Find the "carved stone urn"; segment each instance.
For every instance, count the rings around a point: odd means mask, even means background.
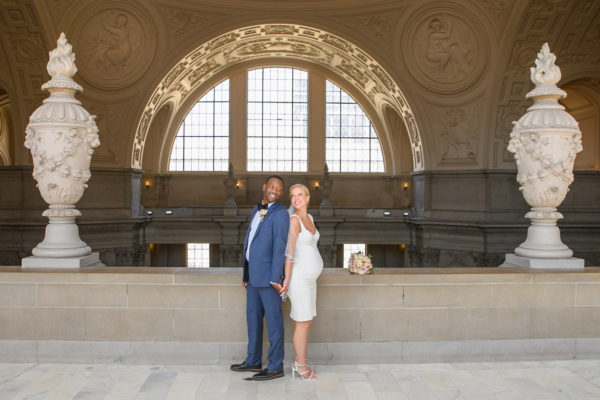
[[[522,194],[532,209],[524,216],[531,220],[526,240],[515,249],[515,255],[522,258],[535,259],[570,259],[574,253],[561,241],[559,229],[556,224],[557,220],[564,217],[556,210],[564,199],[574,178],[572,171],[576,154],[582,150],[581,135],[577,121],[559,104],[558,99],[566,97],[566,93],[556,86],[561,77],[560,69],[555,65],[556,56],[550,52],[548,44],[545,42],[535,61],[535,67],[531,67],[531,80],[537,86],[525,96],[533,99],[533,105],[528,108],[527,113],[516,122],[510,136],[508,151],[514,153],[518,171],[517,178]],[[514,262],[515,256],[511,261],[507,254],[507,262]]]
[[[51,94],[31,116],[26,131],[25,147],[31,150],[34,165],[33,176],[43,198],[50,206],[41,214],[49,218],[44,240],[31,251],[36,258],[70,258],[91,256],[91,250],[79,237],[79,231],[74,219],[82,214],[75,207],[87,186],[86,182],[91,178],[90,165],[93,149],[100,144],[95,118],[88,113],[75,98],[75,93],[84,90],[72,78],[77,71],[71,46],[62,32],[57,42],[57,48],[51,51],[47,69],[52,79],[41,87]],[[24,258],[22,266],[34,266],[31,262],[26,263]]]

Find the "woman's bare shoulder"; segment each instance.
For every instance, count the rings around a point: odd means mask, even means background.
[[[301,230],[300,227],[300,220],[299,216],[295,214],[291,214],[290,217],[290,226],[297,232]]]

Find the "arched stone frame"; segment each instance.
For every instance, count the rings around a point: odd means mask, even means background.
[[[567,97],[559,101],[567,107],[567,111],[578,121],[582,134],[582,141],[584,152],[576,156],[574,169],[593,170],[600,170],[600,80],[596,79],[583,78],[579,78],[566,83],[560,87],[567,92]],[[587,152],[589,157],[593,157],[593,160],[588,160],[583,164],[581,158]]]
[[[322,85],[323,95],[325,91],[325,80],[331,81],[352,96],[361,107],[373,125],[377,133],[384,161],[384,174],[392,175],[396,168],[398,155],[394,153],[386,123],[380,119],[380,114],[371,105],[362,93],[343,78],[330,71],[306,61],[292,60],[278,58],[254,60],[237,64],[225,69],[208,80],[202,85],[194,89],[184,102],[180,103],[179,109],[173,109],[172,102],[168,102],[169,110],[173,112],[171,116],[166,116],[164,105],[155,117],[149,129],[149,135],[153,135],[159,142],[159,147],[157,173],[172,173],[168,169],[172,147],[180,125],[199,99],[203,97],[206,93],[226,79],[242,78],[246,80],[247,71],[257,68],[276,67],[296,68],[309,72],[309,81],[319,75],[322,79]],[[312,153],[322,153],[323,158],[317,168],[319,174],[322,170],[325,159],[325,140],[322,141],[323,148],[319,150],[315,149],[316,142],[310,137],[313,132],[309,132],[309,159]],[[243,132],[243,139],[238,136],[237,146],[241,145],[246,136],[246,118],[237,122],[243,125],[239,127]],[[326,128],[323,122],[321,135],[325,138],[326,134]],[[325,101],[323,98],[322,107],[323,120],[325,117]],[[246,171],[245,164],[242,168],[235,162],[236,169]],[[243,108],[245,109],[247,104],[244,100]],[[314,118],[309,112],[309,119]],[[243,97],[247,93],[241,93]],[[152,154],[157,155],[156,150]],[[144,169],[148,169],[144,163]],[[237,86],[233,83],[229,85]]]
[[[143,166],[144,150],[150,126],[157,113],[166,103],[170,102],[174,110],[178,110],[196,92],[195,88],[202,87],[210,79],[232,65],[253,60],[272,58],[283,58],[292,60],[307,61],[331,71],[347,80],[352,86],[362,92],[370,105],[379,115],[373,120],[383,120],[383,104],[390,106],[400,115],[408,131],[413,157],[413,171],[423,170],[425,163],[420,133],[412,111],[404,95],[396,83],[379,63],[359,48],[346,40],[325,31],[310,27],[291,24],[262,24],[238,29],[222,35],[201,45],[180,60],[161,81],[154,91],[146,105],[136,129],[131,157],[131,167],[139,169]]]
[[[10,99],[7,93],[0,89],[0,166],[8,166],[13,164],[11,153],[11,140],[15,140],[12,137],[12,125],[11,120]]]

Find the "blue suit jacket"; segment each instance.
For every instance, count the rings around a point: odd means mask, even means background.
[[[257,207],[254,208],[244,242],[243,257],[243,282],[249,282],[252,286],[259,287],[270,287],[270,282],[281,283],[284,277],[284,273],[285,251],[287,242],[289,227],[289,215],[286,208],[277,201],[270,206],[267,213],[259,224],[250,247],[249,260],[246,260],[246,253],[251,225],[252,220],[257,212]]]

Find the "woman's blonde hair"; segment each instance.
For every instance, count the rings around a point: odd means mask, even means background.
[[[291,199],[292,191],[296,188],[302,188],[304,192],[307,197],[310,197],[310,193],[308,187],[303,184],[299,183],[291,186],[289,192],[290,197]]]

